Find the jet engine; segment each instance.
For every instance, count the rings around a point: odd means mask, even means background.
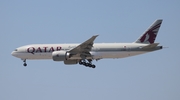
[[[69,59],[70,55],[71,54],[66,51],[55,51],[53,52],[52,53],[52,59],[55,61],[64,61]]]

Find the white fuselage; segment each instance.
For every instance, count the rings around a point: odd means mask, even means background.
[[[132,43],[94,43],[94,41],[97,37],[99,35],[94,35],[90,38],[83,42],[78,44],[35,44],[23,46],[16,49],[11,53],[14,56],[22,59],[24,63],[25,64],[22,65],[27,66],[26,61],[28,59],[53,59],[53,61],[64,61],[64,64],[75,64],[79,63],[81,65],[87,66],[93,68],[97,67],[92,63],[93,60],[97,60],[105,58],[121,58],[133,56],[153,51],[162,49],[163,47],[162,46],[158,46],[159,43],[154,43],[159,29],[161,25],[162,21],[162,19],[158,19],[134,42]]]
[[[147,46],[148,44],[130,43],[95,43],[92,48],[90,52],[91,55],[93,56],[89,58],[89,59],[95,59],[112,58],[122,58],[137,55],[152,51],[155,51],[153,50],[142,50],[142,47]],[[79,45],[80,44],[31,44],[33,45],[28,45],[17,48],[16,50],[12,52],[12,55],[19,58],[24,59],[52,59],[52,52],[57,51],[68,51],[75,47]],[[68,59],[83,59],[79,56],[74,56],[70,58]],[[87,56],[86,59],[88,59],[88,58]]]

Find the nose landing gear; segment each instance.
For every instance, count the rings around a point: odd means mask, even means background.
[[[22,65],[26,67],[27,66],[26,59],[22,61],[25,63]]]

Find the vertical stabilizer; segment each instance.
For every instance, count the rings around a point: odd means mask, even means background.
[[[150,44],[154,43],[155,40],[157,35],[162,22],[162,19],[158,19],[160,20],[156,20],[145,32],[144,34],[143,32],[143,34],[139,39],[135,41],[135,43],[139,43]]]

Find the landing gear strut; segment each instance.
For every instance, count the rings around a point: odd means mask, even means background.
[[[27,66],[26,61],[26,59],[22,61],[24,62],[23,66]]]
[[[84,61],[80,60],[79,63],[81,65],[83,65],[87,67],[93,68],[97,67],[93,64],[92,65],[92,60],[90,59],[88,59],[88,63],[87,64],[86,60],[82,60]]]

